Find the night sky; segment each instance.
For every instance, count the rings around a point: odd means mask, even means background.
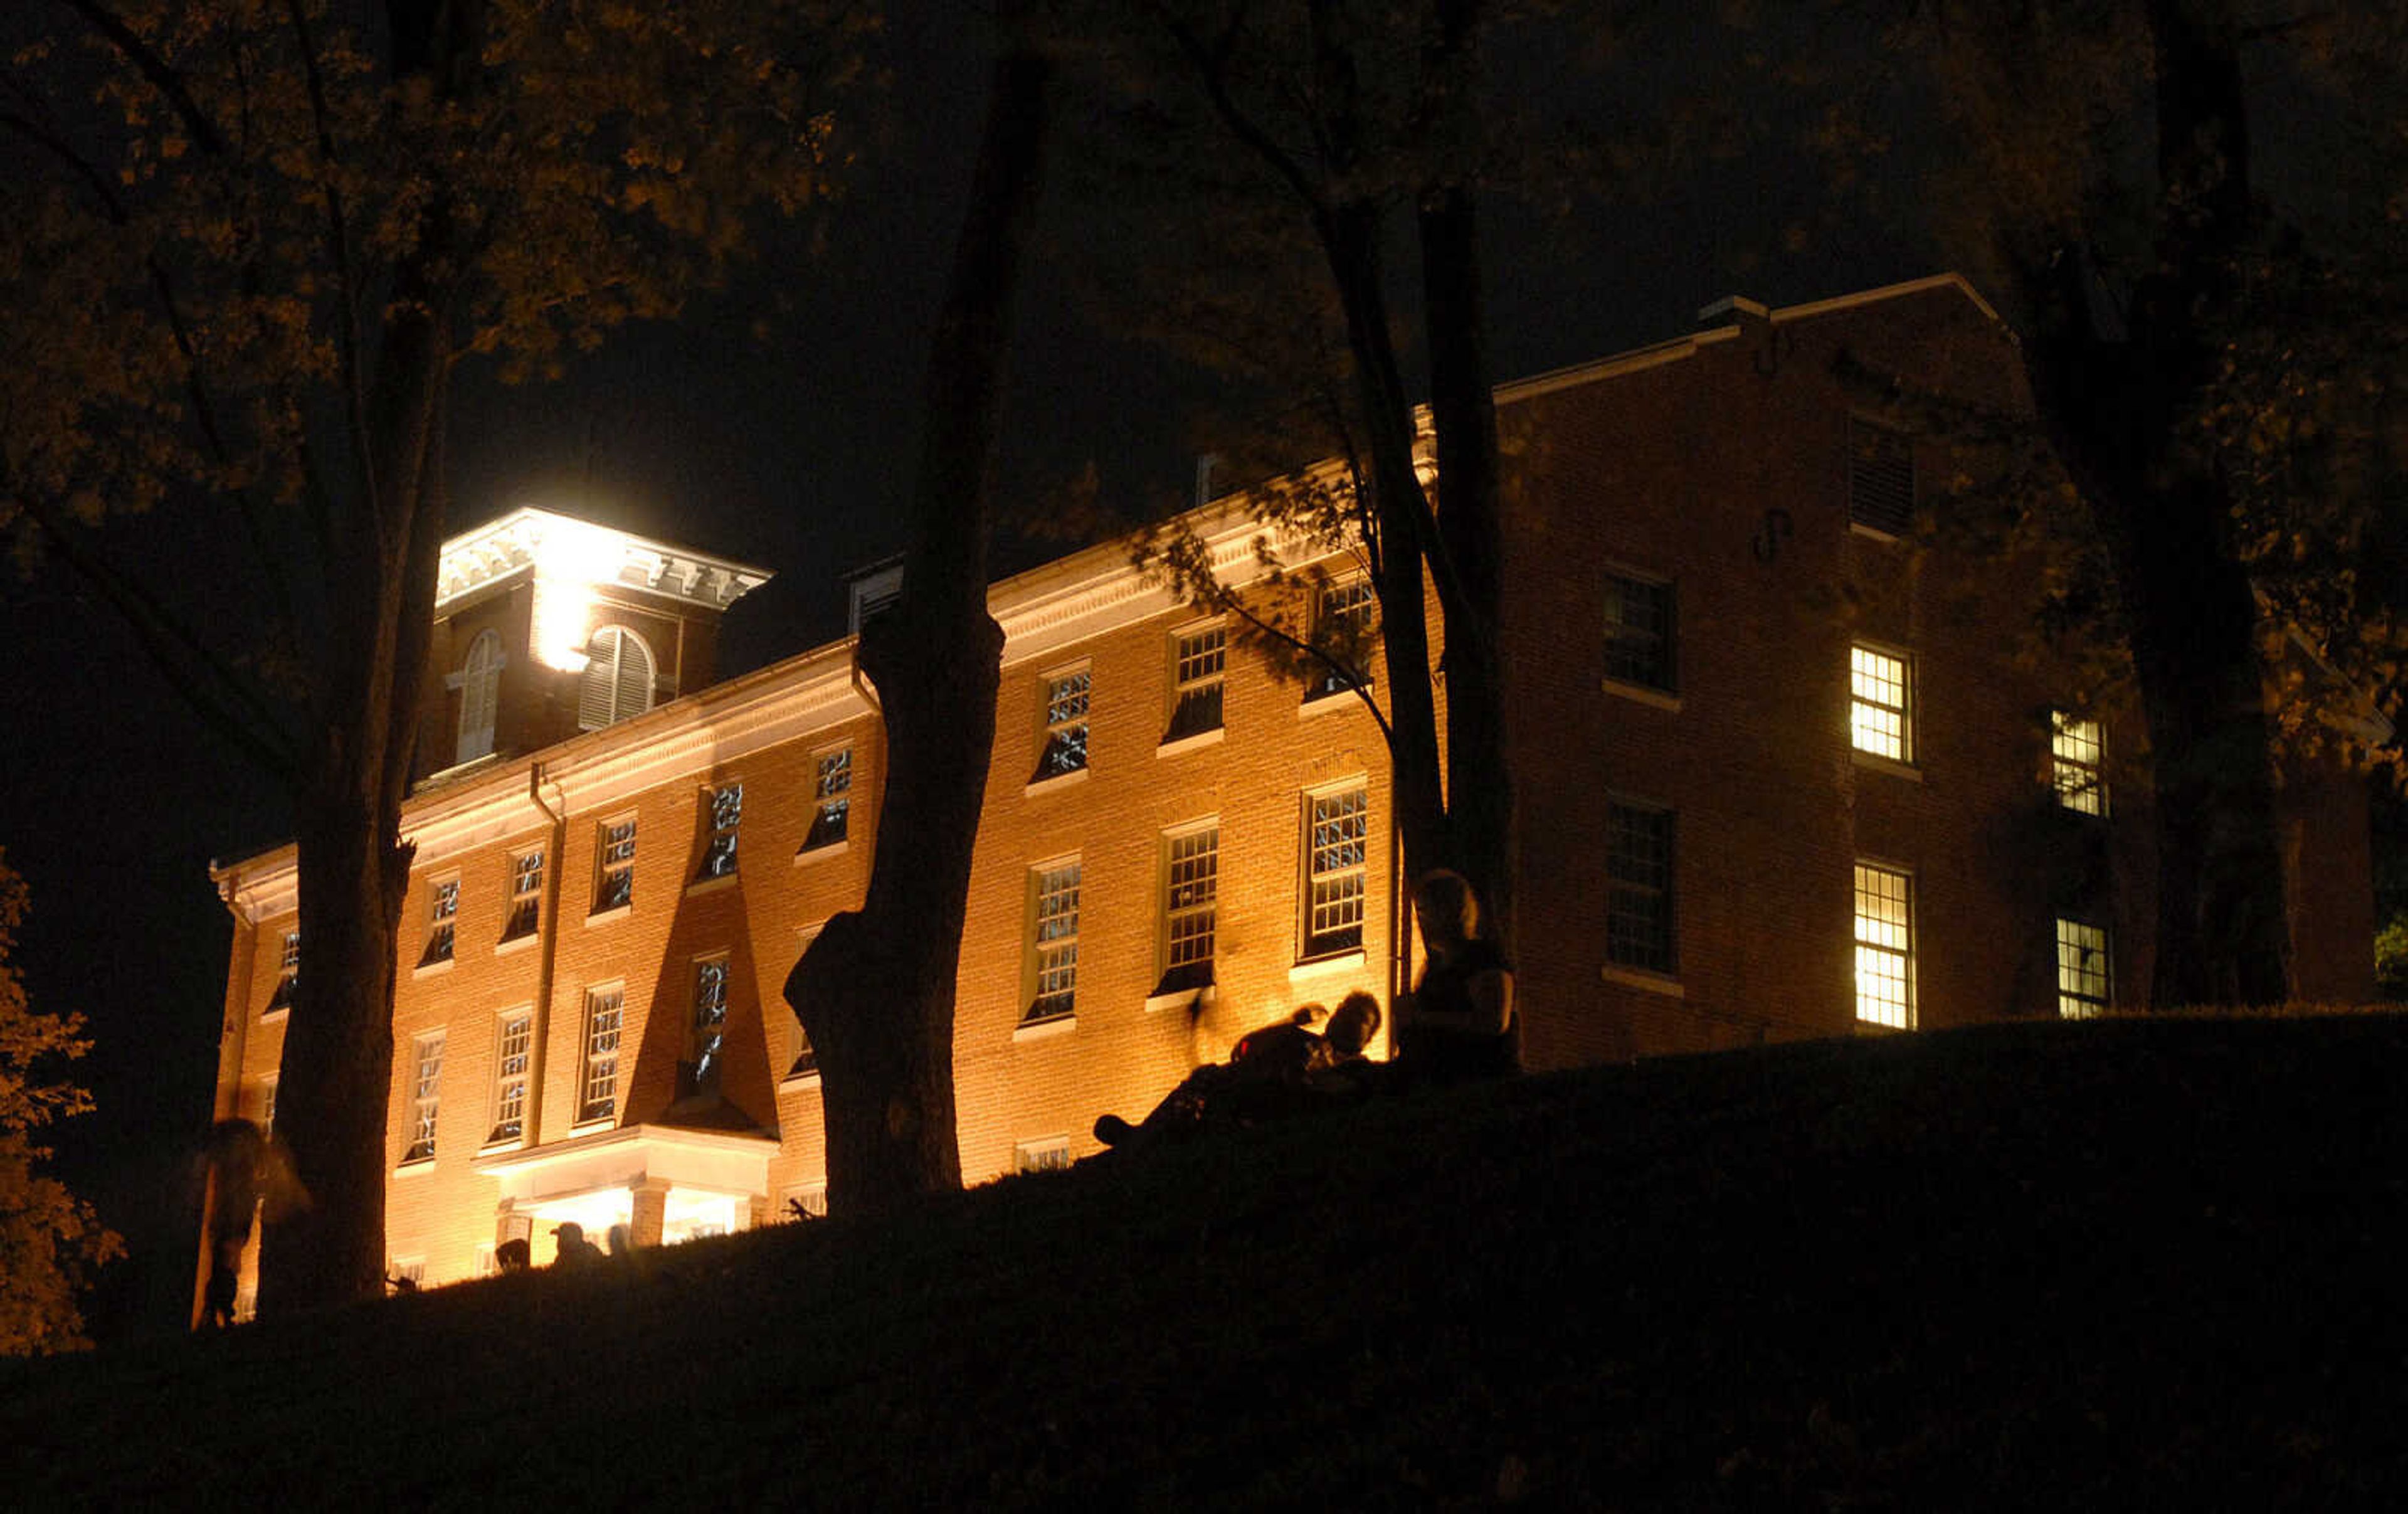
[[[511,388],[471,366],[454,386],[452,532],[527,503],[560,510],[769,567],[781,577],[731,613],[726,672],[802,650],[842,630],[841,570],[896,550],[916,447],[918,385],[984,97],[984,37],[968,6],[896,7],[885,45],[892,89],[866,111],[847,196],[824,213],[824,248],[780,254],[756,282],[701,300],[676,324],[631,331],[559,383]],[[230,921],[208,882],[208,864],[278,844],[288,826],[274,787],[195,720],[116,622],[62,566],[0,581],[0,845],[34,892],[19,956],[36,1008],[85,1013],[96,1049],[79,1070],[101,1109],[56,1131],[60,1172],[134,1243],[88,1312],[107,1335],[179,1325],[194,1265],[191,1153],[208,1121]],[[1698,307],[1735,293],[1779,306],[1920,275],[1941,267],[1928,241],[1863,224],[1842,238],[1799,235],[1827,196],[1813,167],[1770,148],[1742,157],[1700,153],[1686,171],[1637,203],[1576,207],[1568,218],[1499,199],[1486,206],[1494,369],[1501,381],[1604,355],[1687,330]],[[1195,454],[1214,445],[1192,425],[1211,382],[1152,349],[1098,329],[1082,291],[1111,256],[1110,219],[1081,200],[1075,166],[1058,165],[1033,275],[1021,302],[1000,483],[1006,506],[1045,501],[1093,462],[1108,505],[1135,516],[1192,481]],[[112,546],[133,566],[168,569],[215,615],[241,615],[242,604],[208,585],[232,572],[227,547],[175,518],[111,525]],[[1507,61],[1565,113],[1627,111],[1676,73],[1641,74],[1610,103],[1537,55]],[[763,344],[750,331],[774,289],[794,306]],[[1068,548],[1003,543],[998,572]],[[1732,76],[1730,57],[1702,55],[1692,66]]]

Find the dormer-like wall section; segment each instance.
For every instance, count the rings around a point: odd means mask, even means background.
[[[712,682],[719,621],[728,605],[769,578],[766,570],[537,509],[523,508],[445,543],[438,571],[433,642],[422,697],[416,780],[423,782],[533,751],[632,716]]]

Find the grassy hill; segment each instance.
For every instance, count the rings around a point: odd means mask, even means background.
[[[54,1362],[0,1364],[0,1506],[286,1502],[491,1507],[787,1502],[804,1506],[1598,1505],[1637,1508],[2398,1507],[2408,1492],[2408,1343],[2398,1221],[2408,1212],[2408,1020],[2370,1018],[2106,1021],[1819,1044],[1595,1071],[1365,1107],[1162,1155],[995,1184],[878,1226],[822,1221],[671,1249],[580,1276],[527,1275],[240,1331]]]

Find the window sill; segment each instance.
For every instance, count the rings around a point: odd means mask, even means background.
[[[496,944],[494,951],[496,956],[514,954],[533,947],[540,940],[541,931],[538,930],[528,931],[514,937],[506,938]]]
[[[717,875],[698,878],[688,884],[684,891],[686,897],[690,898],[721,890],[732,887],[738,882],[738,872],[732,869],[728,872]]]
[[[433,1156],[408,1161],[394,1169],[391,1175],[396,1180],[433,1173],[436,1163]]]
[[[1289,982],[1294,983],[1317,980],[1361,969],[1367,961],[1367,952],[1359,947],[1348,951],[1295,963],[1288,973]]]
[[[797,850],[793,859],[794,865],[797,866],[843,855],[851,849],[849,838]]]
[[[614,1114],[592,1117],[573,1123],[569,1129],[569,1138],[608,1131],[616,1128],[616,1117]]]
[[[1207,985],[1195,988],[1182,988],[1165,993],[1148,996],[1143,1002],[1143,1011],[1149,1015],[1197,1005],[1209,1005],[1214,1001],[1213,987]]]
[[[1312,718],[1348,709],[1364,709],[1371,685],[1367,684],[1363,690],[1342,689],[1307,697],[1298,707],[1298,719]]]
[[[1685,988],[1676,976],[1607,963],[1600,971],[1601,979],[1606,982],[1678,1000],[1685,1000]]]
[[[1216,727],[1210,729],[1181,738],[1166,741],[1158,744],[1156,753],[1157,758],[1173,757],[1218,743],[1223,741],[1226,733],[1226,727]]]
[[[1888,1036],[1908,1034],[1913,1029],[1912,1024],[1902,1028],[1885,1024],[1859,1017],[1853,1021],[1854,1033],[1866,1036]]]
[[[1851,519],[1849,530],[1852,537],[1860,538],[1886,545],[1896,545],[1902,540],[1900,536],[1861,521]]]
[[[1087,780],[1091,770],[1083,766],[1076,770],[1030,782],[1024,786],[1024,796],[1032,797],[1051,793],[1073,786]]]
[[[291,1009],[287,1006],[263,1011],[260,1017],[261,1023],[271,1023],[284,1021],[289,1016]]]
[[[1042,1020],[1021,1024],[1013,1031],[1014,1043],[1030,1042],[1051,1038],[1074,1031],[1077,1026],[1077,1016],[1073,1013],[1054,1017]]]
[[[513,1153],[526,1148],[525,1139],[522,1136],[490,1142],[480,1148],[478,1155],[479,1159]]]
[[[782,1078],[778,1084],[777,1090],[780,1094],[816,1090],[822,1088],[822,1074],[816,1070]]]
[[[1907,781],[1920,784],[1924,778],[1919,768],[1912,764],[1852,747],[1852,758],[1856,768],[1883,773]]]
[[[1603,692],[1638,703],[1676,714],[1684,710],[1681,696],[1665,690],[1610,678],[1600,680],[1600,687]]]
[[[595,912],[584,917],[584,926],[591,928],[619,920],[632,915],[632,902]]]
[[[422,963],[412,969],[412,979],[422,979],[440,975],[452,970],[455,964],[454,958],[446,958],[436,961]]]

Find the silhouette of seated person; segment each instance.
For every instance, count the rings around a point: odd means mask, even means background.
[[[525,1238],[513,1238],[503,1242],[495,1248],[494,1257],[497,1270],[504,1274],[522,1273],[529,1270],[531,1263],[531,1246]]]
[[[575,1268],[598,1262],[605,1259],[600,1247],[585,1238],[581,1224],[571,1221],[557,1226],[553,1232],[556,1242],[556,1253],[552,1266],[560,1268]]]
[[[1396,1064],[1399,1079],[1410,1086],[1447,1086],[1521,1071],[1521,1038],[1511,968],[1496,944],[1480,936],[1479,904],[1469,882],[1453,872],[1439,869],[1426,875],[1415,887],[1415,908],[1428,959],[1413,992],[1399,997],[1396,1006]]]
[[[1252,1031],[1236,1044],[1228,1062],[1197,1068],[1136,1127],[1113,1113],[1099,1117],[1094,1128],[1096,1138],[1106,1146],[1129,1147],[1184,1138],[1214,1127],[1240,1126],[1305,1109],[1332,1096],[1358,1090],[1349,1074],[1379,1030],[1383,1017],[1377,1000],[1359,990],[1345,997],[1321,1033],[1309,1028],[1319,1007],[1308,1004],[1287,1019]]]

